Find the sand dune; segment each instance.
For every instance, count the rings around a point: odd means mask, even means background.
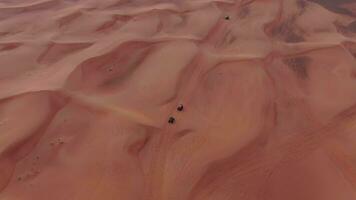
[[[0,0],[0,200],[241,200],[356,200],[356,91],[356,0],[85,0]]]

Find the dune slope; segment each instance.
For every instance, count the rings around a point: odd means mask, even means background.
[[[88,0],[0,0],[0,200],[247,200],[356,200],[356,0]]]

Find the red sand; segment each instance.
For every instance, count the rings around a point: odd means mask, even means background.
[[[0,0],[0,200],[356,200],[356,1],[350,0],[104,0]],[[180,112],[175,108],[181,103],[185,108]],[[173,124],[167,123],[170,116],[176,118]]]

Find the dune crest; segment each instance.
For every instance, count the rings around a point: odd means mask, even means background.
[[[356,91],[356,0],[94,0],[0,0],[0,200],[112,200],[321,200],[356,200]]]

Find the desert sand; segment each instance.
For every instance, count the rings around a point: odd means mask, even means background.
[[[0,200],[356,200],[356,0],[0,0]]]

